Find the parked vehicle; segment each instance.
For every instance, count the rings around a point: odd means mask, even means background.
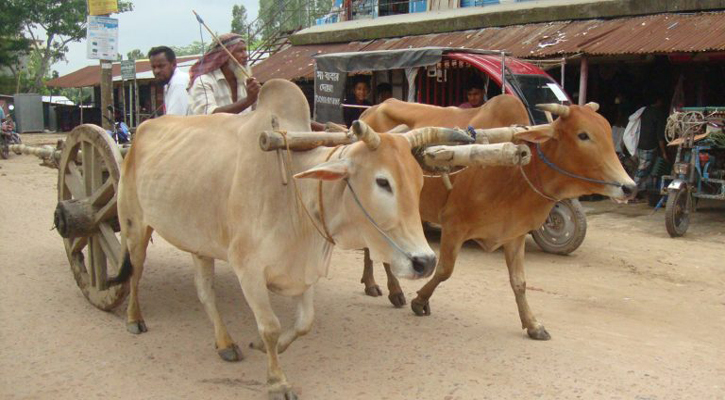
[[[371,78],[372,97],[378,99],[376,89],[379,83],[386,82],[392,87],[393,97],[409,101],[442,106],[457,106],[466,101],[466,82],[475,77],[484,82],[486,99],[502,93],[513,94],[523,102],[528,112],[531,125],[549,122],[545,113],[535,108],[535,104],[550,103],[571,103],[570,99],[561,87],[545,71],[530,63],[507,56],[504,52],[432,47],[425,48],[316,55],[315,92],[315,120],[323,122],[329,121],[344,124],[343,113],[345,98],[352,98],[351,85],[347,84],[347,75],[369,73]],[[556,205],[542,227],[532,232],[535,241],[545,251],[556,254],[569,254],[580,246],[586,234],[586,218],[580,203],[575,200],[563,200]]]
[[[9,146],[13,144],[22,144],[21,140],[18,134],[15,130],[15,125],[10,115],[4,120],[2,122],[0,132],[0,158],[4,159],[8,159],[10,153]]]
[[[669,144],[678,146],[672,174],[662,177],[661,195],[667,195],[665,219],[666,229],[671,237],[683,236],[689,227],[690,213],[695,211],[698,199],[725,200],[725,107],[689,107],[670,116],[667,125]]]

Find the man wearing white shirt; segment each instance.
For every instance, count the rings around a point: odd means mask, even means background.
[[[169,47],[163,46],[159,46],[151,49],[148,54],[154,76],[160,83],[164,84],[164,106],[166,115],[188,115],[189,103],[187,88],[189,85],[189,75],[178,70],[177,66],[175,53]]]
[[[246,43],[240,35],[232,33],[219,35],[219,40],[222,45],[217,44],[213,46],[191,67],[190,72],[192,83],[189,90],[190,100],[190,114],[235,113],[251,112],[261,86],[256,79],[250,78],[251,70],[247,65],[247,48]],[[224,48],[230,52],[236,60],[232,60]]]

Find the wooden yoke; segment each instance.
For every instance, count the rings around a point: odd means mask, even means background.
[[[518,145],[510,143],[487,144],[485,145],[480,144],[449,146],[432,146],[427,148],[423,153],[424,164],[435,167],[456,166],[512,166],[525,165],[529,163],[531,159],[531,151],[527,145]]]
[[[286,149],[288,144],[290,150],[299,151],[303,151],[313,149],[317,147],[324,146],[329,147],[353,143],[356,139],[351,132],[295,132],[273,131],[265,131],[260,134],[259,140],[260,148],[264,151],[271,151],[281,149]]]

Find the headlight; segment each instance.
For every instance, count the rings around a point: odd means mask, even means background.
[[[675,174],[687,174],[687,173],[689,169],[689,164],[687,163],[676,163],[674,166],[673,170]]]

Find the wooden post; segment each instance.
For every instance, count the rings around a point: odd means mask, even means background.
[[[125,80],[121,79],[120,93],[120,99],[123,116],[123,122],[127,124],[126,107],[125,84]]]
[[[139,98],[140,98],[139,94],[139,90],[136,78],[134,76],[134,82],[133,80],[135,95],[135,101],[136,121],[136,125],[137,127],[140,123],[140,113],[139,102],[140,104]]]
[[[582,106],[586,104],[587,91],[588,69],[588,60],[586,56],[582,56],[581,60],[580,73],[579,94],[578,105]]]
[[[100,83],[101,95],[101,116],[105,115],[110,117],[111,121],[114,121],[114,117],[113,112],[109,111],[108,106],[113,106],[112,66],[112,61],[106,60],[100,60],[101,72],[101,79]],[[109,130],[113,130],[113,126],[107,119],[102,117],[102,128]]]

